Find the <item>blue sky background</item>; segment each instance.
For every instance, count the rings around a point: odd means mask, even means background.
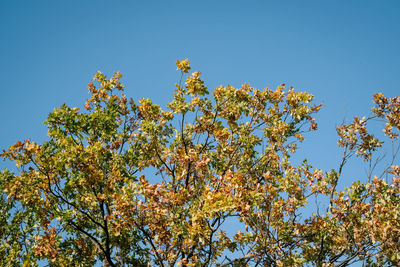
[[[87,85],[96,71],[100,70],[109,75],[118,70],[122,72],[127,95],[135,100],[145,97],[165,106],[179,77],[175,64],[176,59],[190,58],[193,70],[200,70],[209,88],[230,84],[238,87],[246,82],[257,88],[272,87],[285,83],[299,90],[306,90],[315,95],[315,103],[323,102],[324,106],[317,117],[320,131],[308,135],[299,154],[299,158],[308,158],[311,164],[329,170],[338,166],[341,152],[336,147],[337,140],[335,126],[356,115],[369,115],[373,93],[378,91],[392,97],[400,94],[399,84],[400,80],[400,1],[360,1],[196,1],[14,1],[0,0],[0,123],[0,149],[4,149],[16,141],[29,138],[42,143],[47,137],[47,130],[43,124],[49,112],[65,102],[69,105],[82,107],[88,95]],[[356,179],[362,179],[365,172],[363,165],[354,165],[358,168],[347,168],[341,186],[346,186]],[[0,168],[9,167],[8,163],[0,162]]]

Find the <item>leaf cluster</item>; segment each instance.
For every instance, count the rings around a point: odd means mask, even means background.
[[[400,127],[400,98],[387,98],[381,94],[375,94],[373,115],[337,127],[339,138],[338,145],[344,149],[339,168],[327,172],[313,167],[305,160],[300,164],[293,164],[290,159],[304,139],[304,133],[318,129],[314,117],[322,105],[312,105],[313,96],[306,92],[299,92],[282,84],[275,89],[258,89],[245,84],[238,89],[230,85],[217,87],[210,93],[198,71],[189,75],[190,63],[186,58],[176,64],[181,73],[181,80],[165,110],[149,99],[127,100],[119,72],[108,78],[99,71],[88,86],[90,94],[83,111],[63,105],[50,113],[46,121],[49,140],[40,145],[30,140],[20,141],[1,153],[2,158],[16,162],[18,172],[3,170],[0,175],[1,200],[0,233],[0,260],[4,266],[33,266],[43,259],[53,266],[92,265],[102,261],[106,266],[143,266],[149,264],[164,266],[248,266],[252,265],[275,266],[345,266],[361,260],[369,266],[394,265],[400,263],[400,168],[394,164],[396,153],[382,175],[370,177],[366,183],[358,181],[344,191],[336,190],[347,160],[355,154],[373,165],[374,153],[384,144],[368,131],[366,123],[377,118],[386,120],[384,131],[395,145]],[[325,212],[320,212],[318,198],[327,199],[331,205]],[[384,179],[383,175],[392,177],[391,183]],[[231,233],[233,223],[239,231]],[[317,209],[312,215],[306,209]]]

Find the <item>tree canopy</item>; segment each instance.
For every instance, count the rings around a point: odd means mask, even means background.
[[[49,139],[41,145],[30,140],[19,141],[0,154],[2,158],[16,162],[15,172],[5,169],[0,172],[1,201],[0,226],[0,261],[2,266],[36,266],[43,261],[52,266],[90,266],[101,263],[105,266],[304,266],[346,266],[359,261],[367,266],[398,265],[400,260],[400,167],[396,165],[400,124],[400,97],[388,98],[379,92],[373,96],[374,105],[368,117],[358,118],[337,127],[338,145],[344,150],[337,169],[322,170],[312,166],[305,160],[295,165],[291,159],[309,131],[318,130],[314,116],[322,106],[312,103],[313,95],[280,85],[275,90],[267,88],[260,90],[245,84],[239,88],[220,86],[210,92],[198,72],[190,73],[189,59],[176,61],[181,76],[170,101],[164,109],[147,98],[136,101],[125,96],[120,72],[109,78],[99,71],[88,86],[91,95],[82,109],[63,105],[50,113],[46,121]],[[370,172],[343,191],[337,188],[344,167],[351,157],[359,157],[370,165]],[[383,121],[386,142],[392,144],[393,152],[385,158],[376,156],[384,142],[371,133],[368,126],[371,121]],[[320,201],[326,201],[328,208],[320,209]],[[383,166],[378,173],[377,165]]]

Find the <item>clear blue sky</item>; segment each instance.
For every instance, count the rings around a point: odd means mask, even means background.
[[[22,1],[1,0],[0,5],[0,119],[1,123],[0,148],[4,149],[18,140],[29,138],[41,142],[45,140],[47,132],[43,123],[50,111],[65,102],[71,106],[82,106],[88,94],[86,86],[96,71],[100,70],[108,74],[118,70],[122,72],[127,94],[135,99],[147,97],[162,105],[166,104],[179,77],[175,64],[176,59],[190,58],[194,70],[201,70],[209,88],[228,84],[239,86],[246,82],[257,88],[274,87],[283,82],[300,90],[306,90],[316,95],[316,103],[321,102],[325,104],[318,117],[320,131],[309,135],[299,156],[310,158],[309,163],[327,169],[336,168],[339,162],[339,152],[336,148],[336,135],[335,126],[345,118],[349,119],[355,115],[368,115],[373,93],[379,91],[388,96],[400,95],[400,1],[391,0],[379,1],[360,0],[332,1],[111,1]],[[360,177],[352,176],[350,180],[360,178],[364,172],[362,168],[356,171]],[[0,162],[2,168],[9,164]]]

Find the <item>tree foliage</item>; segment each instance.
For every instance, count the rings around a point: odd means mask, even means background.
[[[400,97],[388,98],[379,93],[374,95],[374,105],[371,115],[337,127],[338,145],[344,150],[338,168],[326,171],[312,167],[305,160],[299,164],[292,163],[291,158],[307,131],[318,130],[314,115],[322,105],[312,105],[313,95],[280,85],[274,90],[267,88],[261,91],[246,84],[239,88],[220,86],[210,93],[200,76],[200,72],[189,73],[190,67],[188,59],[176,62],[185,83],[177,84],[172,98],[165,110],[148,99],[130,100],[124,95],[119,72],[108,78],[98,71],[88,87],[90,94],[83,111],[63,105],[50,113],[46,121],[49,139],[41,145],[30,140],[20,141],[3,151],[1,156],[16,163],[16,173],[6,169],[1,172],[0,259],[2,266],[34,266],[44,260],[51,266],[89,266],[101,262],[106,266],[138,266],[150,264],[160,266],[244,266],[248,265],[279,266],[346,266],[361,260],[368,266],[397,265],[400,261],[400,167],[395,164],[400,124]],[[383,172],[375,175],[374,167],[381,158],[374,157],[383,142],[368,131],[367,124],[375,120],[386,121],[384,132],[395,149]],[[367,176],[344,190],[336,189],[345,165],[352,156],[358,156],[372,166]],[[326,210],[319,207],[319,201],[327,201]]]

